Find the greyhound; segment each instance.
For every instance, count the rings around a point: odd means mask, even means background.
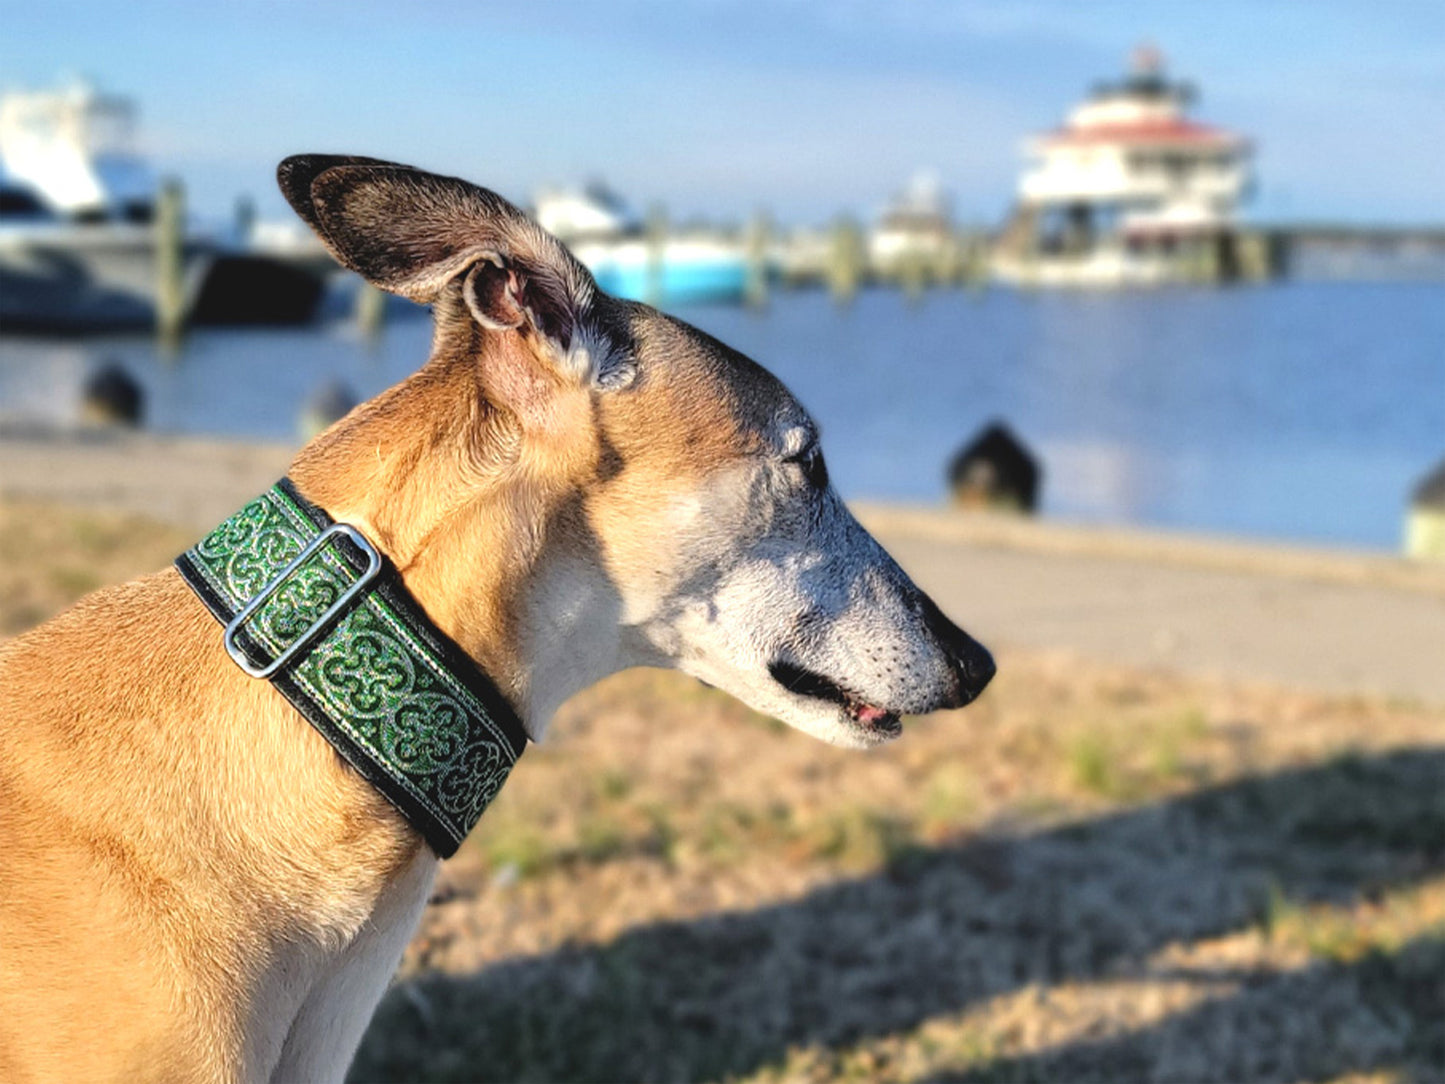
[[[647,306],[607,296],[561,244],[503,198],[467,182],[373,159],[309,154],[282,162],[281,190],[339,261],[374,285],[434,307],[434,347],[421,370],[344,417],[297,453],[289,474],[295,506],[321,510],[383,559],[426,622],[489,681],[532,742],[564,699],[606,675],[631,666],[676,667],[809,734],[840,746],[873,747],[900,734],[900,716],[966,705],[995,673],[990,653],[943,616],[850,514],[829,482],[814,422],[774,376],[720,342]],[[98,592],[0,650],[0,1080],[340,1081],[428,898],[440,847],[269,680],[251,676],[182,566]]]

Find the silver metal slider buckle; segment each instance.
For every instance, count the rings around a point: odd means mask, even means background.
[[[289,662],[318,636],[323,628],[347,606],[381,572],[382,560],[380,553],[360,531],[347,523],[334,523],[319,534],[226,624],[223,642],[229,655],[245,673],[254,678],[269,678]],[[301,565],[323,548],[334,536],[345,536],[366,555],[368,563],[365,570],[311,626],[267,664],[259,667],[251,661],[235,640],[243,626]]]

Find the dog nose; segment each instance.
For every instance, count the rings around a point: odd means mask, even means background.
[[[979,696],[996,673],[996,665],[991,653],[981,644],[946,617],[932,601],[925,596],[922,601],[924,615],[930,630],[945,653],[955,677],[956,690],[946,707],[960,707],[970,703]]]
[[[956,670],[959,678],[960,692],[964,698],[964,703],[970,702],[980,694],[996,674],[996,666],[992,654],[980,643],[969,638],[968,644],[956,658]]]

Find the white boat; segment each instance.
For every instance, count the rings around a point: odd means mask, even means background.
[[[912,263],[935,267],[949,259],[955,242],[950,200],[937,173],[926,171],[916,174],[887,207],[874,225],[868,236],[869,263],[875,273],[885,276],[897,275]]]
[[[1241,135],[1190,119],[1188,112],[1196,95],[1191,85],[1167,79],[1159,51],[1146,47],[1136,50],[1131,73],[1118,83],[1100,85],[1056,130],[1033,138],[1026,143],[1027,164],[1018,184],[1017,206],[994,251],[991,266],[994,276],[1006,282],[1043,286],[1115,286],[1228,277],[1237,230],[1237,210],[1252,189],[1251,143]]]
[[[691,229],[668,233],[657,242],[650,239],[642,225],[615,194],[597,183],[582,188],[541,190],[534,199],[534,214],[540,224],[565,242],[577,258],[590,269],[602,289],[616,296],[662,305],[742,300],[748,281],[747,256],[740,240],[715,231]]]
[[[28,187],[55,215],[74,221],[150,221],[156,181],[136,147],[135,109],[130,99],[101,93],[85,82],[76,82],[56,92],[12,92],[0,97],[0,155],[9,184]]]
[[[154,320],[158,278],[155,220],[156,179],[135,145],[135,106],[126,98],[101,93],[81,82],[55,92],[14,92],[0,97],[0,325],[9,330],[32,328],[83,330],[146,324]],[[292,321],[309,317],[320,295],[320,279],[191,230],[181,245],[181,295],[184,310],[193,318],[218,322]]]

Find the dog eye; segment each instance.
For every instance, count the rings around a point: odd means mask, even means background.
[[[789,458],[788,462],[796,463],[803,472],[805,478],[811,487],[820,490],[825,489],[828,485],[829,481],[827,469],[820,450],[816,443],[797,455]]]

